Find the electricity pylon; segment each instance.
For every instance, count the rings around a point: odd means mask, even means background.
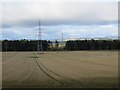
[[[40,50],[42,54],[43,50],[42,41],[42,37],[41,24],[39,19],[39,21],[38,34],[38,43],[37,50],[38,54]]]
[[[64,43],[63,38],[63,29],[62,31],[62,39],[61,46],[63,52]]]

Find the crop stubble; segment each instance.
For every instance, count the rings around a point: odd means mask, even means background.
[[[35,52],[3,52],[3,87],[117,87],[118,81],[118,52],[116,51],[90,51],[79,51],[81,52],[75,51],[77,52],[44,52],[44,54],[38,54]]]

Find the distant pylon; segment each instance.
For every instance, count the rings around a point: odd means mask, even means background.
[[[62,32],[62,42],[61,47],[62,45],[62,51],[64,46],[63,35],[63,29]]]

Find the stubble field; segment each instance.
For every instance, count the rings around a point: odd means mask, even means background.
[[[44,87],[71,87],[88,88],[93,87],[91,88],[98,87],[117,87],[118,83],[118,52],[116,51],[76,51],[72,52],[44,52],[43,54],[39,54],[35,52],[3,52],[3,55],[2,68],[3,69],[2,76],[3,74],[2,78],[3,88],[10,87],[16,88],[29,87],[35,87],[39,88]]]

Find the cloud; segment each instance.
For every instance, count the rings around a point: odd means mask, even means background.
[[[12,26],[19,26],[28,27],[37,25],[38,20],[40,19],[43,24],[46,25],[51,25],[68,24],[74,24],[85,25],[101,24],[116,23],[118,18],[116,17],[118,16],[117,3],[113,2],[101,2],[97,3],[93,2],[58,2],[60,3],[54,2],[49,2],[33,3],[29,3],[26,2],[22,3],[3,3],[2,5],[3,11],[2,13],[3,17],[3,22],[4,26],[8,25],[8,24]]]
[[[8,2],[10,3],[2,3],[2,19],[3,39],[37,39],[38,31],[38,23],[39,19],[41,22],[42,34],[42,38],[45,39],[49,40],[54,39],[61,39],[62,32],[64,32],[64,39],[66,39],[70,37],[79,38],[84,37],[88,37],[92,38],[93,37],[112,36],[117,36],[118,30],[117,26],[118,14],[118,7],[117,2],[70,2],[42,2],[38,3],[34,2],[27,2],[21,3],[16,2],[12,3]]]
[[[115,25],[93,25],[87,26],[85,25],[81,26],[77,25],[79,26],[75,25],[77,26],[71,25],[66,25],[50,26],[43,26],[41,27],[42,31],[42,38],[45,40],[53,40],[57,39],[57,40],[59,39],[60,41],[62,37],[62,33],[63,31],[63,35],[64,39],[71,38],[69,37],[79,38],[83,38],[87,37],[88,38],[101,37],[105,36],[107,37],[112,36],[116,36],[117,38],[118,34],[118,31],[117,24],[113,24]],[[6,38],[13,39],[37,39],[38,37],[38,31],[36,28],[35,30],[30,28],[19,28],[15,27],[17,28],[8,29],[4,29],[3,36],[4,38],[2,39],[8,39]]]

